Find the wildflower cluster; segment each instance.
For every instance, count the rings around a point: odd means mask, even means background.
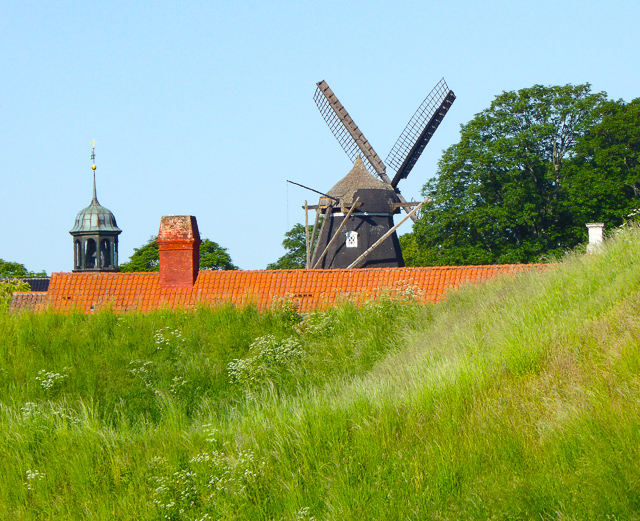
[[[640,207],[628,214],[620,226],[609,231],[608,236],[617,236],[623,240],[626,244],[635,244],[637,240],[637,234],[640,229]],[[635,231],[635,233],[629,233],[629,229]]]
[[[82,422],[75,412],[71,409],[62,404],[59,404],[51,402],[50,404],[51,408],[51,412],[53,416],[58,418],[66,422],[70,425],[78,425]]]
[[[181,376],[173,376],[169,391],[172,395],[177,396],[183,388],[187,385],[188,381]]]
[[[26,402],[20,409],[24,420],[28,420],[33,419],[37,417],[41,414],[38,408],[38,404],[31,402]]]
[[[304,352],[300,343],[293,336],[283,340],[277,340],[272,334],[257,338],[251,345],[249,351],[253,356],[243,359],[236,359],[228,364],[228,374],[231,381],[250,389],[258,387],[269,381],[278,381],[285,375],[292,372],[297,362],[302,359]]]
[[[44,479],[46,475],[37,470],[26,470],[26,480],[24,484],[29,491],[33,491],[35,487],[35,483]]]
[[[190,459],[188,467],[172,472],[167,467],[166,458],[155,458],[152,462],[155,471],[151,479],[152,489],[152,502],[160,511],[164,519],[170,520],[177,519],[210,519],[202,511],[207,510],[212,506],[219,506],[227,502],[237,505],[238,499],[250,501],[252,493],[264,471],[266,461],[258,460],[252,450],[243,450],[231,456],[222,451],[215,451],[198,453]],[[195,518],[197,514],[205,517]]]
[[[328,311],[326,312],[315,312],[304,315],[301,323],[298,329],[298,332],[307,334],[313,336],[324,336],[333,333],[335,329],[336,318],[335,313]]]
[[[164,348],[172,347],[172,348],[184,346],[185,341],[180,331],[176,329],[172,329],[168,327],[161,328],[156,331],[154,335],[154,342],[158,351],[162,350]]]
[[[285,324],[292,326],[300,322],[301,316],[298,311],[298,304],[290,298],[274,297],[272,301],[271,309],[279,315]]]
[[[310,514],[310,508],[308,507],[302,507],[296,514],[296,521],[315,521],[315,517]]]
[[[206,436],[206,441],[209,443],[214,444],[218,441],[218,437],[219,431],[211,424],[204,424],[201,429]]]
[[[35,378],[40,384],[45,391],[50,391],[58,384],[65,380],[69,376],[65,374],[54,373],[44,370],[40,370]]]
[[[265,460],[257,461],[252,450],[240,451],[236,456],[231,456],[219,451],[198,454],[191,459],[191,463],[207,463],[211,474],[207,486],[215,493],[228,494],[234,496],[246,496],[248,490],[257,480],[265,464]]]
[[[400,294],[403,300],[412,302],[420,299],[424,293],[422,289],[417,286],[409,284],[405,284],[400,290]]]
[[[178,518],[187,511],[191,510],[198,502],[199,496],[195,482],[196,476],[195,472],[183,469],[173,473],[171,476],[155,476],[152,478],[155,483],[152,502],[160,509],[165,519],[170,520]]]
[[[129,366],[128,372],[136,378],[140,379],[144,383],[145,387],[150,389],[153,387],[152,380],[152,376],[151,371],[153,367],[153,362],[149,361],[144,361],[136,359],[130,361]]]
[[[371,317],[375,317],[381,320],[385,320],[392,317],[396,313],[401,302],[399,298],[394,298],[392,295],[386,294],[377,299],[373,299],[367,302],[363,306],[367,314]]]
[[[640,208],[634,210],[626,216],[627,222],[636,220],[640,214]]]

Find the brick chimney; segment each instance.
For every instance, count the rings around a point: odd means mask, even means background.
[[[603,237],[604,223],[589,223],[585,225],[588,228],[589,242],[585,251],[589,254],[597,253],[603,242]]]
[[[201,241],[195,216],[162,216],[157,242],[159,247],[160,281],[161,287],[166,288],[191,289],[196,280],[199,268],[199,248]]]

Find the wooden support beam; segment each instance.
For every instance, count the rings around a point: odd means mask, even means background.
[[[330,248],[337,238],[340,232],[355,209],[360,198],[358,197],[343,220],[339,228],[334,234],[332,238],[323,252],[314,265],[312,269],[316,269],[322,260],[328,252]],[[324,221],[323,224],[324,227]]]
[[[398,197],[402,203],[407,203],[407,202],[404,198],[396,188],[396,193]],[[417,216],[416,218],[415,214],[410,212],[411,213],[408,213],[408,217],[410,217],[415,223],[417,220]],[[406,212],[408,212],[407,208],[403,206],[402,209]]]
[[[400,208],[411,207],[416,206],[420,204],[420,202],[407,202],[405,203],[393,203],[393,208],[395,209]]]
[[[310,257],[308,258],[312,259],[313,257],[315,246],[315,240],[317,228],[318,223],[321,213],[317,208],[316,210],[316,214],[311,236],[310,245],[309,243]],[[307,268],[308,270],[309,268],[310,262],[309,261]]]
[[[372,252],[376,248],[380,245],[400,226],[408,219],[412,217],[421,207],[425,203],[431,198],[427,197],[426,199],[404,217],[399,223],[394,226],[388,231],[369,248],[345,269],[350,269],[354,268]]]
[[[325,226],[326,226],[328,221],[329,221],[334,208],[332,207],[334,206],[329,206],[326,210],[326,211],[319,233],[319,237],[321,237]],[[314,261],[317,253],[317,244],[314,250],[311,262],[311,264],[315,264]]]
[[[310,260],[309,253],[310,255],[309,240],[309,234],[308,211],[308,207],[307,200],[305,200],[305,207],[304,205],[305,211],[305,250],[306,254],[305,269],[308,269],[309,264]]]
[[[315,205],[309,205],[307,208],[310,210],[322,209],[326,207],[325,206]],[[345,203],[341,205],[341,206],[345,208],[350,208],[353,204],[354,203],[348,204],[350,203]],[[407,203],[410,205],[416,205],[420,203],[418,203]],[[358,207],[363,205],[363,203],[358,203],[357,205]],[[306,207],[302,206],[301,208],[303,209]],[[400,204],[402,203],[397,203]]]

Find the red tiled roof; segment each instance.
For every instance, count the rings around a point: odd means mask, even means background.
[[[147,311],[164,308],[193,309],[199,305],[214,305],[224,303],[239,305],[253,303],[260,309],[268,308],[280,299],[292,299],[303,312],[322,308],[346,299],[358,301],[378,296],[382,293],[401,294],[409,291],[424,303],[435,303],[442,299],[446,291],[466,282],[482,281],[500,274],[516,272],[542,266],[538,265],[492,265],[484,266],[398,268],[323,270],[200,271],[193,287],[188,289],[172,289],[160,287],[159,273],[53,273],[51,279],[46,306],[57,311],[76,309],[85,313],[108,307],[119,313],[136,310]],[[16,309],[21,308],[18,302],[35,293],[21,294],[15,293]],[[43,309],[39,300],[36,309]]]
[[[11,313],[22,311],[38,311],[44,309],[47,303],[47,292],[15,292],[12,296],[9,311]]]

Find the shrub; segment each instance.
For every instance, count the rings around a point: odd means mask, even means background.
[[[0,308],[8,308],[11,301],[12,296],[14,292],[30,292],[30,286],[25,282],[15,279],[13,280],[7,279],[3,280],[0,280]]]
[[[289,379],[295,372],[295,367],[304,356],[304,352],[299,341],[292,336],[283,340],[278,340],[272,335],[265,335],[255,340],[249,348],[249,352],[252,356],[242,359],[236,359],[228,364],[228,373],[231,381],[237,383],[247,390],[255,390],[265,386],[268,382],[277,385]]]

